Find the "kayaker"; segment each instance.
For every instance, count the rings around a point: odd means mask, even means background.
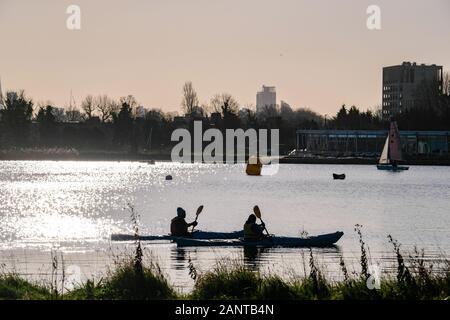
[[[192,226],[196,227],[198,223],[195,221],[191,223],[187,223],[185,220],[186,215],[186,211],[183,208],[179,207],[177,209],[177,217],[173,218],[171,221],[171,228],[170,226],[172,236],[185,237],[191,237],[191,233],[187,229]]]
[[[266,238],[264,234],[265,225],[264,223],[258,224],[256,222],[257,218],[255,214],[251,214],[248,218],[244,225],[244,240],[247,241],[257,241]]]

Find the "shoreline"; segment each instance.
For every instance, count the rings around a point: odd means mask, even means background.
[[[0,151],[0,161],[138,161],[136,162],[145,161],[171,161],[170,154],[133,154],[121,152],[80,152],[76,154],[52,154],[36,152],[18,153],[10,154]]]
[[[171,162],[171,158],[170,154],[136,154],[120,153],[98,152],[82,152],[77,155],[55,154],[21,154],[9,155],[4,153],[0,153],[0,161],[114,161],[122,161],[151,162],[156,161]],[[379,161],[375,158],[344,157],[346,158],[330,157],[323,158],[321,157],[298,157],[286,156],[279,159],[279,164],[306,164],[329,165],[376,165]],[[450,166],[450,159],[410,159],[405,161],[405,165],[418,166]]]
[[[14,149],[0,150],[0,161],[131,161],[144,162],[165,161],[172,162],[170,150],[160,150],[152,152],[137,152],[133,153],[125,151],[101,150],[91,150],[81,151],[74,149],[59,148],[37,149]],[[280,164],[312,164],[345,165],[376,165],[378,162],[378,158],[373,156],[358,156],[354,155],[346,156],[337,156],[305,153],[296,155],[285,155],[277,156]],[[416,156],[405,157],[404,165],[439,166],[450,166],[450,157],[437,156],[433,157],[424,157]]]
[[[378,164],[378,159],[374,158],[360,158],[356,157],[340,158],[336,158],[331,157],[327,158],[313,157],[288,157],[290,156],[279,159],[281,164],[325,164],[348,165],[374,165]],[[405,161],[405,164],[415,166],[413,165],[428,166],[450,166],[450,159],[410,159]]]

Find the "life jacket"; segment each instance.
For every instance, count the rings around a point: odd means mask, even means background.
[[[245,223],[244,226],[244,239],[247,240],[258,240],[261,238],[261,234],[254,231],[254,227],[257,226],[253,223]]]
[[[171,227],[170,225],[171,235],[174,236],[185,237],[189,235],[188,229],[188,225],[184,218],[178,217],[176,217],[171,220]]]

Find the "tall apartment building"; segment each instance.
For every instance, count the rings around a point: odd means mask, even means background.
[[[443,88],[443,70],[442,66],[411,63],[404,61],[402,65],[391,66],[383,68],[382,109],[384,117],[388,118],[402,112],[404,110],[419,105],[424,96],[425,91],[429,94],[442,94]]]
[[[263,91],[257,92],[256,99],[256,111],[259,112],[266,106],[276,106],[276,88],[272,86],[264,86],[263,85],[262,90]]]

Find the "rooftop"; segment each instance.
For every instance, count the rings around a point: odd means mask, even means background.
[[[308,134],[325,135],[348,136],[386,136],[389,130],[297,130],[297,134]],[[450,131],[400,131],[400,136],[417,136],[415,135],[424,136],[450,136]]]

